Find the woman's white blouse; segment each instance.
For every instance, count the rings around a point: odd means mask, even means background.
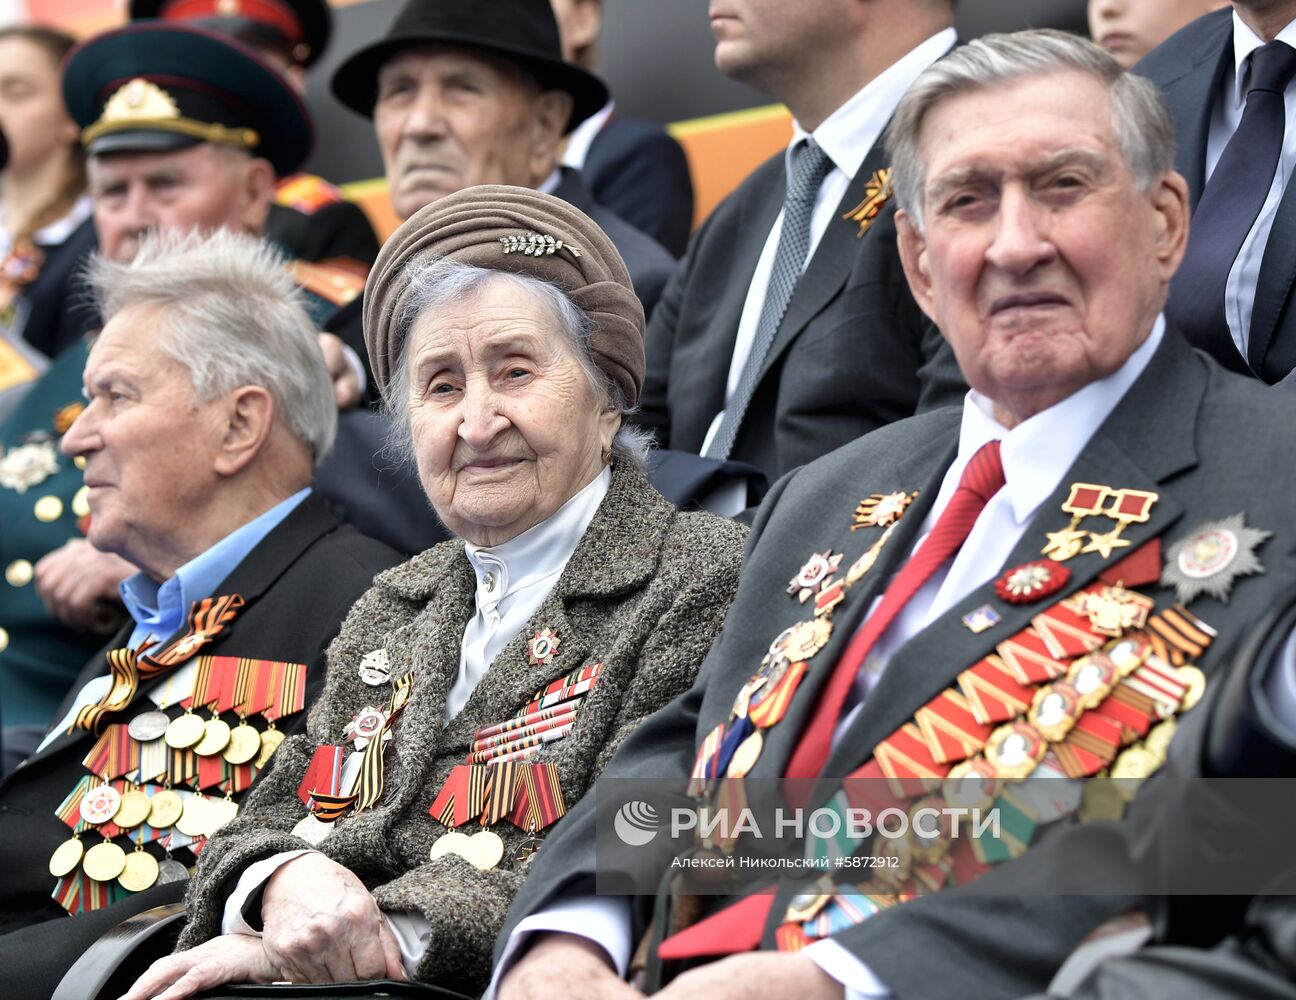
[[[488,548],[466,543],[467,558],[476,576],[476,611],[462,636],[459,674],[447,697],[447,718],[453,718],[465,705],[471,693],[495,657],[520,632],[550,594],[606,494],[611,481],[611,471],[606,467],[596,478],[547,519],[502,544]]]

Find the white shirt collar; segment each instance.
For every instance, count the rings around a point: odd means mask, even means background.
[[[791,150],[802,140],[811,135],[836,166],[852,179],[886,127],[905,92],[927,68],[956,44],[957,34],[953,28],[947,28],[926,40],[876,77],[828,117],[813,133],[809,133],[797,122],[793,121],[793,137],[786,153],[786,169],[791,171]]]
[[[963,466],[984,443],[1001,439],[1006,489],[1017,523],[1024,525],[1051,494],[1101,425],[1144,370],[1164,337],[1165,319],[1159,316],[1150,335],[1115,373],[1087,385],[1055,405],[1039,413],[1008,431],[993,415],[992,401],[973,389],[965,397],[957,463]]]
[[[594,138],[606,124],[614,112],[614,101],[609,100],[602,109],[576,127],[569,135],[561,163],[579,170],[583,167]]]
[[[562,177],[560,168],[555,168],[540,186],[536,189],[542,193],[553,194],[561,183]]]
[[[58,246],[64,243],[74,230],[92,215],[93,204],[89,195],[82,195],[74,203],[71,209],[65,216],[36,231],[32,235],[33,242],[46,247]],[[13,236],[0,224],[0,253],[7,253],[12,249]]]
[[[1254,51],[1266,44],[1240,17],[1235,10],[1233,14],[1234,66],[1233,98],[1235,107],[1242,108],[1245,102],[1246,93],[1244,87],[1244,66],[1249,67],[1247,60]],[[1296,48],[1296,19],[1286,25],[1278,34],[1275,39]]]
[[[596,478],[545,520],[506,542],[489,548],[465,543],[466,554],[477,578],[477,599],[479,607],[498,603],[502,598],[561,572],[575,549],[606,494],[611,482],[611,469],[605,468]]]

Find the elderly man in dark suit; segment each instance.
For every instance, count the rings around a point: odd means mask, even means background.
[[[121,586],[130,620],[84,668],[38,751],[0,784],[0,833],[10,860],[0,878],[0,930],[0,964],[14,996],[48,996],[60,972],[99,934],[135,911],[180,898],[190,851],[237,812],[238,800],[282,739],[303,725],[306,706],[323,686],[323,651],[352,603],[399,555],[348,527],[309,488],[314,465],[330,450],[337,420],[330,382],[295,285],[269,248],[248,235],[221,234],[146,242],[131,264],[101,263],[94,279],[108,324],[91,349],[84,376],[87,402],[60,445],[84,465],[89,542],[141,568]],[[74,924],[46,921],[77,914]]]
[[[646,313],[655,306],[675,261],[662,246],[597,202],[576,171],[559,165],[560,138],[606,104],[607,88],[596,76],[563,61],[558,28],[548,0],[503,0],[486,5],[469,0],[409,0],[384,37],[352,54],[335,72],[331,88],[342,104],[373,120],[394,210],[402,219],[447,194],[478,184],[504,184],[528,187],[556,195],[589,215],[607,232],[624,259]]]
[[[1004,831],[970,843],[945,828],[930,839],[881,837],[793,846],[790,857],[838,859],[831,886],[795,873],[766,893],[692,898],[655,886],[681,859],[670,837],[635,851],[648,895],[594,896],[596,884],[622,858],[603,837],[594,856],[595,811],[583,803],[556,829],[517,900],[497,950],[497,996],[636,995],[621,979],[639,941],[651,988],[668,983],[661,996],[1012,997],[1043,989],[1079,940],[1130,904],[1139,876],[1124,824],[1108,783],[1080,783],[1107,768],[1136,782],[1161,767],[1179,712],[1187,713],[1296,575],[1285,507],[1296,478],[1277,448],[1296,406],[1192,351],[1159,314],[1187,241],[1187,184],[1174,170],[1170,115],[1154,89],[1087,43],[1056,31],[985,37],[923,72],[900,106],[892,129],[902,261],[916,299],[949,340],[972,390],[963,406],[904,420],[833,453],[784,480],[759,511],[736,601],[692,691],[629,738],[601,778],[653,778],[714,808],[730,800],[723,778],[744,776],[752,802],[788,781],[791,800],[845,812],[888,795],[902,811],[981,799],[1003,817]]]
[[[1162,88],[1174,116],[1177,169],[1187,178],[1194,225],[1188,253],[1171,290],[1167,314],[1193,344],[1205,350],[1231,370],[1254,375],[1270,385],[1282,383],[1296,366],[1296,311],[1292,307],[1293,278],[1296,274],[1296,194],[1288,180],[1296,163],[1293,122],[1296,117],[1296,2],[1237,0],[1228,7],[1191,23],[1147,56],[1134,69]]]
[[[801,6],[769,0],[717,0],[710,9],[717,67],[727,75],[765,91],[788,106],[797,122],[791,147],[758,169],[702,225],[649,323],[648,370],[640,424],[654,431],[662,447],[750,463],[771,481],[867,432],[930,406],[956,401],[963,387],[947,348],[906,289],[895,248],[891,163],[880,138],[902,94],[919,73],[955,45],[952,0],[852,0]]]

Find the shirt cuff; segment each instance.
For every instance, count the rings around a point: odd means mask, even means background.
[[[490,984],[482,1000],[494,1000],[499,981],[521,955],[524,945],[532,934],[545,932],[568,933],[587,939],[602,948],[619,977],[624,980],[632,954],[630,905],[628,898],[581,896],[558,901],[549,907],[527,917],[517,925],[507,940],[503,953],[493,972]]]
[[[304,855],[315,852],[307,850],[295,850],[279,853],[250,865],[241,875],[232,894],[228,898],[224,908],[221,929],[222,934],[245,934],[260,937],[261,931],[252,927],[247,921],[245,911],[252,898],[279,869],[288,863]]]
[[[894,994],[876,975],[868,966],[831,938],[825,938],[810,944],[802,950],[801,954],[815,962],[826,974],[840,983],[845,988],[845,1000],[894,1000]]]
[[[1276,735],[1290,744],[1296,744],[1296,632],[1293,632],[1269,666],[1261,688],[1269,703],[1271,721],[1279,731]]]
[[[412,911],[398,911],[389,913],[384,911],[383,914],[398,944],[406,974],[412,979],[427,949],[430,939],[431,925],[423,913]]]

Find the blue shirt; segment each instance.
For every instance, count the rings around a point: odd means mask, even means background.
[[[312,492],[308,486],[242,526],[178,569],[175,575],[160,585],[143,573],[138,573],[121,582],[120,593],[127,610],[137,624],[127,643],[134,650],[150,635],[157,640],[164,640],[183,628],[192,602],[214,595],[216,589],[261,541],[293,511]]]

